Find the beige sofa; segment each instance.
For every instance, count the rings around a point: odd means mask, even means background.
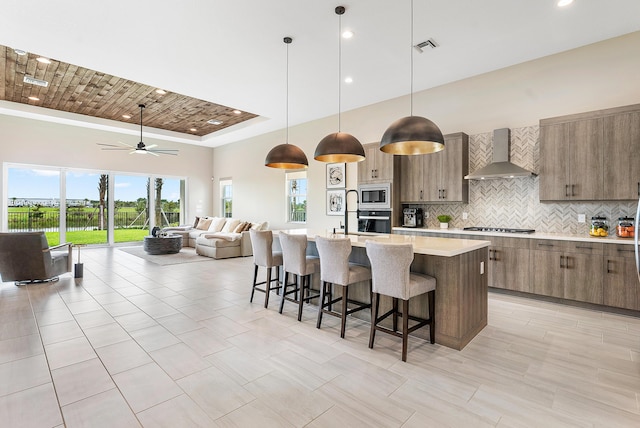
[[[260,230],[268,229],[268,222],[249,222],[231,218],[209,217],[198,217],[192,225],[185,225],[174,227],[168,227],[161,230],[164,232],[182,235],[184,246],[194,247],[197,254],[218,259],[223,258],[251,256],[252,250],[249,229]]]

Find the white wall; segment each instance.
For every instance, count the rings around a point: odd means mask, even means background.
[[[96,143],[116,143],[120,141],[136,145],[140,136],[123,135],[116,133],[17,117],[0,115],[0,162],[76,168],[104,171],[150,174],[179,177],[187,177],[187,197],[186,214],[189,218],[199,214],[210,214],[212,204],[212,163],[213,149],[186,144],[175,143],[143,137],[144,144],[158,144],[161,148],[179,149],[178,156],[161,155],[157,157],[149,155],[129,155],[127,151],[103,151]],[[6,201],[7,197],[5,184],[0,177],[1,200]]]
[[[461,131],[471,135],[505,127],[514,128],[535,125],[543,118],[640,103],[640,31],[628,35],[525,63],[414,94],[414,114],[427,117],[435,122],[445,134]],[[273,228],[297,227],[285,222],[284,172],[264,167],[264,159],[271,147],[284,142],[286,131],[282,130],[214,149],[214,172],[216,185],[220,177],[233,178],[234,200],[234,217],[268,220]],[[330,117],[290,128],[289,141],[303,149],[309,159],[308,228],[330,228],[338,226],[341,217],[326,216],[325,203],[325,164],[312,159],[316,145],[325,135],[337,131],[337,117]],[[405,96],[348,112],[342,113],[342,131],[351,133],[364,144],[379,141],[386,128],[395,120],[409,114],[409,97]],[[347,164],[347,189],[357,186],[357,165]],[[217,184],[214,188],[214,213],[220,212]],[[351,215],[350,229],[355,230],[355,216]]]

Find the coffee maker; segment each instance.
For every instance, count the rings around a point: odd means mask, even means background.
[[[423,208],[403,208],[403,227],[410,227],[414,228],[419,227],[423,227]]]

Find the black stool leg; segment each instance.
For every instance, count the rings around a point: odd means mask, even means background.
[[[377,320],[379,308],[379,293],[373,293],[372,296],[371,319],[371,328],[370,333],[369,348],[373,348],[374,341],[376,329]]]
[[[270,290],[272,268],[267,268],[266,273],[265,294],[265,300],[264,307],[267,308],[268,306]]]
[[[402,321],[403,322],[402,329],[402,361],[406,363],[407,356],[408,340],[409,318],[409,299],[403,300],[403,304]]]
[[[429,314],[430,320],[430,343],[433,344],[435,343],[435,290],[428,293]]]
[[[282,314],[283,310],[286,293],[286,290],[288,278],[288,272],[284,271],[284,281],[282,287],[282,296],[279,309],[279,313]]]
[[[348,286],[342,286],[342,303],[341,326],[341,335],[340,333],[341,338],[344,338],[345,334],[346,323],[348,304]]]
[[[250,304],[251,303],[253,299],[256,286],[257,277],[258,271],[258,265],[253,265],[255,266],[254,273],[252,289],[250,300]]]
[[[305,288],[309,285],[309,281],[310,279],[309,275],[305,275],[307,276],[303,276],[300,280],[300,286],[299,295],[296,297],[299,297],[298,304],[298,321],[301,321],[302,313],[303,309],[303,305],[305,297]],[[305,280],[306,278],[306,283],[307,285],[305,287]]]
[[[398,329],[397,325],[398,319],[398,300],[397,298],[393,298],[393,330],[395,333]]]
[[[321,325],[323,310],[324,310],[325,298],[327,283],[323,281],[321,286],[320,289],[320,301],[318,307],[318,316],[317,323],[316,327],[319,329]]]

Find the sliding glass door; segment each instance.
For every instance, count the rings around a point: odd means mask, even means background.
[[[66,176],[66,237],[68,242],[86,244],[107,244],[108,214],[108,174],[90,173],[78,171],[67,171]]]
[[[50,167],[36,167],[18,164],[5,166],[7,181],[6,228],[9,232],[28,231],[45,231],[50,245],[56,245],[62,240],[76,244],[102,244],[138,242],[150,233],[152,226],[162,227],[179,225],[183,221],[186,180],[180,178],[80,170]]]

